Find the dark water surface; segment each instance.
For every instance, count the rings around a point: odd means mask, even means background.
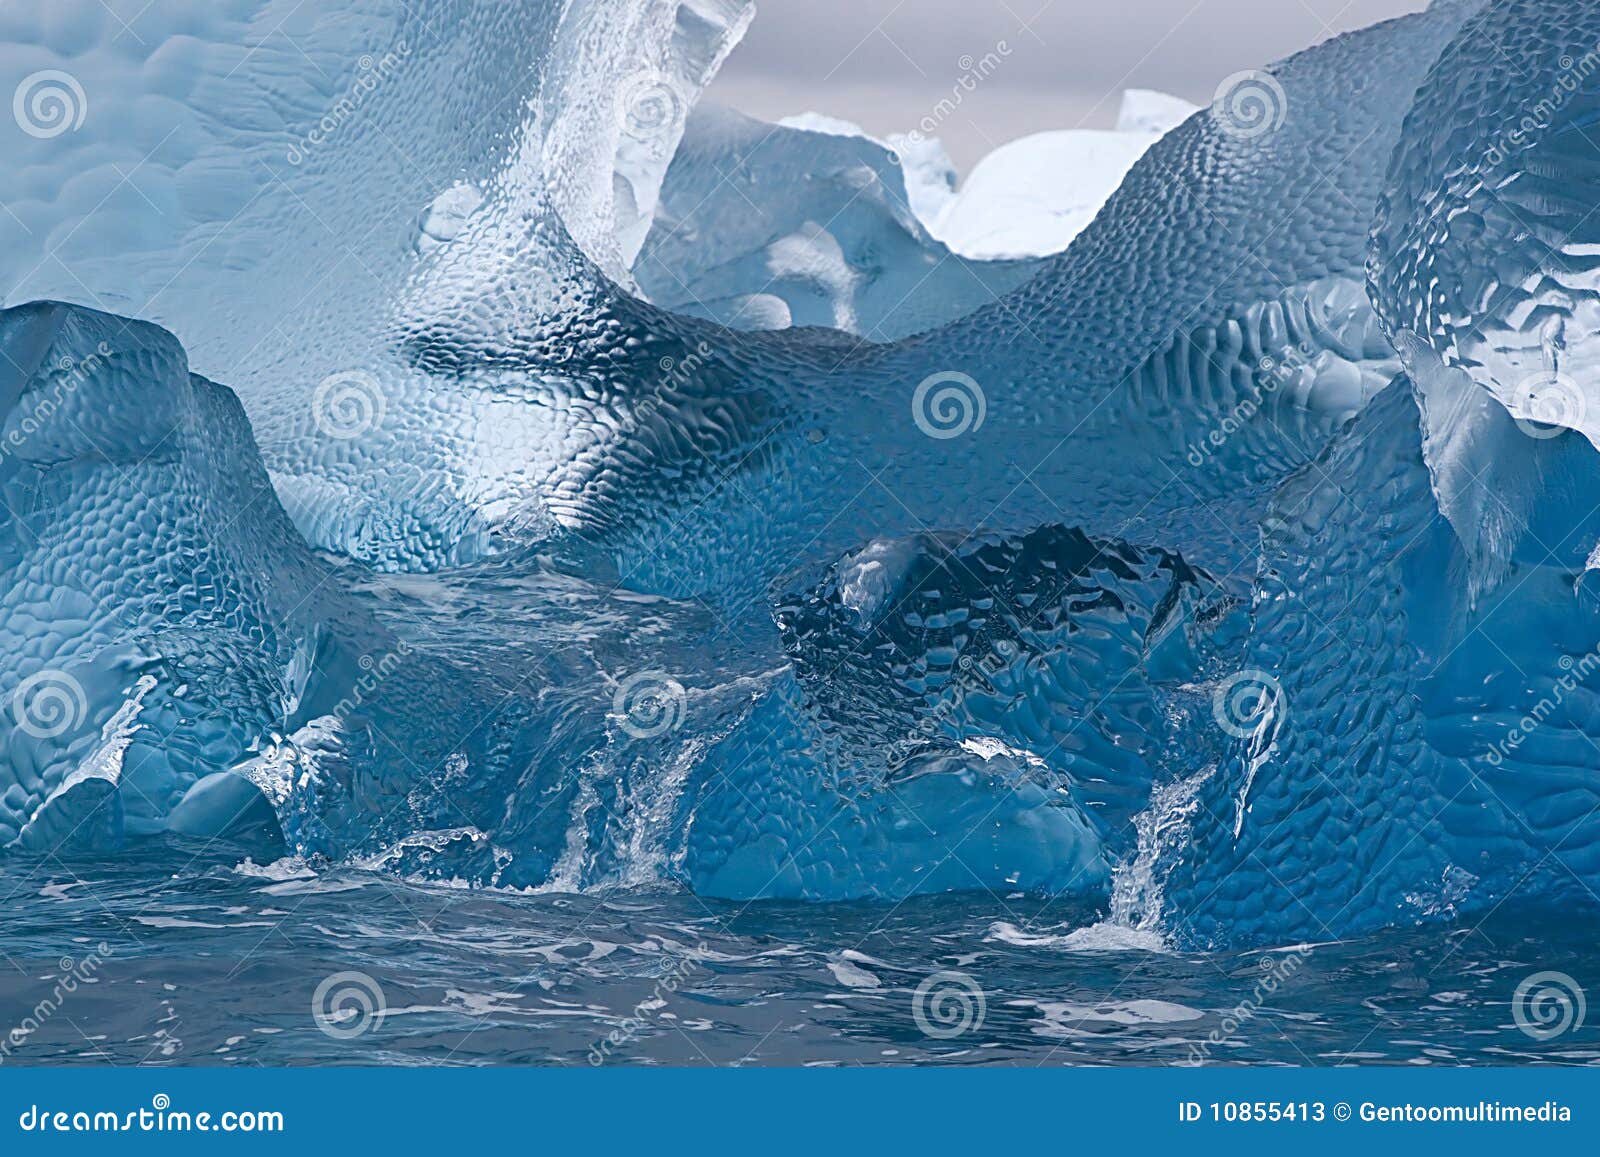
[[[1571,996],[1525,1004],[1533,1035],[1515,1022],[1513,996],[1530,975],[1558,972],[1586,988],[1600,975],[1592,921],[1557,912],[1501,910],[1481,925],[1392,931],[1363,940],[1221,955],[1170,953],[1154,936],[1096,923],[1096,916],[1035,900],[951,897],[878,904],[727,904],[669,892],[612,892],[602,895],[514,894],[410,882],[345,868],[316,873],[290,860],[263,867],[199,862],[169,846],[69,869],[53,861],[9,861],[0,868],[0,1017],[7,1064],[904,1064],[909,1063],[1154,1065],[1211,1062],[1269,1064],[1592,1064],[1600,1060],[1600,1032]]]

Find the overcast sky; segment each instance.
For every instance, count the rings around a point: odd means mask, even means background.
[[[708,98],[770,121],[796,112],[817,111],[857,121],[876,134],[913,129],[957,84],[967,65],[993,52],[999,65],[937,130],[963,173],[990,148],[1020,135],[1049,128],[1112,127],[1123,88],[1155,88],[1208,104],[1219,81],[1236,71],[1261,65],[1342,32],[1426,7],[1426,0],[757,0],[758,17],[710,90]],[[1003,40],[1009,54],[996,52]]]

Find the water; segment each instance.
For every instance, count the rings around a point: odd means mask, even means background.
[[[1098,915],[1036,900],[952,896],[873,904],[716,903],[664,890],[521,894],[417,882],[343,868],[315,872],[293,860],[262,866],[196,858],[197,847],[166,843],[80,866],[12,859],[0,868],[0,1022],[29,1029],[4,1058],[10,1064],[311,1064],[315,1063],[789,1065],[901,1064],[1162,1065],[1194,1062],[1273,1064],[1590,1064],[1600,1060],[1600,1032],[1590,1023],[1539,1041],[1514,1024],[1512,994],[1531,973],[1559,970],[1586,985],[1596,976],[1594,946],[1567,915],[1504,907],[1483,925],[1389,931],[1367,939],[1222,955],[1169,953],[1153,933],[1098,922]],[[353,984],[381,988],[382,1020],[360,1014]],[[321,1018],[312,1007],[320,984],[326,989]],[[83,979],[62,992],[63,974]]]

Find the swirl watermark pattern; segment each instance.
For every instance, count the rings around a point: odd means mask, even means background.
[[[12,713],[17,727],[26,734],[41,740],[55,739],[77,729],[84,723],[88,713],[87,697],[81,683],[60,669],[46,668],[24,679],[13,692],[11,701]]]
[[[1230,676],[1217,686],[1213,696],[1213,714],[1219,726],[1228,734],[1238,739],[1252,739],[1262,734],[1280,718],[1284,707],[1284,693],[1278,680],[1267,672],[1257,669],[1247,669]]]
[[[1272,74],[1259,70],[1247,70],[1226,77],[1217,88],[1210,110],[1213,120],[1224,134],[1242,140],[1255,140],[1271,135],[1283,127],[1288,114],[1288,98],[1283,86]]]
[[[626,78],[618,89],[616,107],[620,129],[629,137],[642,142],[660,141],[676,133],[683,125],[689,103],[667,75],[657,70],[646,69]]]
[[[380,384],[373,375],[364,371],[351,370],[334,373],[323,379],[314,392],[312,400],[313,416],[316,426],[324,435],[337,440],[351,440],[382,426],[386,410],[386,400]]]
[[[987,414],[986,396],[977,381],[967,374],[955,371],[943,371],[926,377],[916,388],[911,403],[913,421],[923,434],[937,440],[950,440],[981,429]]]
[[[682,684],[665,672],[653,670],[633,674],[619,686],[613,698],[613,716],[620,721],[622,729],[636,740],[653,738],[674,730],[682,724],[685,712],[686,692]]]
[[[1533,375],[1519,383],[1515,398],[1527,417],[1516,419],[1516,425],[1525,435],[1538,440],[1552,440],[1573,429],[1581,428],[1587,415],[1588,403],[1583,390],[1574,379],[1558,372],[1548,371]]]
[[[1548,1041],[1583,1027],[1586,1016],[1586,998],[1582,986],[1570,975],[1556,971],[1545,971],[1530,975],[1517,986],[1512,999],[1513,1022],[1525,1034],[1537,1041]]]
[[[328,976],[316,987],[312,1000],[313,1019],[324,1034],[334,1039],[345,1040],[357,1038],[380,1027],[386,1014],[386,999],[381,985],[370,975],[356,971],[345,971]]]
[[[950,1040],[981,1028],[987,1012],[986,994],[980,984],[969,974],[953,970],[945,970],[930,975],[922,980],[914,991],[912,1005],[913,1020],[924,1035],[934,1039]]]
[[[35,72],[24,78],[13,92],[13,117],[24,133],[38,139],[50,139],[80,128],[84,123],[88,109],[87,96],[80,82],[71,74],[61,70],[49,69]]]

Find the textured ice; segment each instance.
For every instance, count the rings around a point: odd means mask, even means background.
[[[781,598],[776,614],[790,668],[759,704],[751,720],[710,751],[687,864],[697,889],[726,896],[892,897],[921,892],[981,888],[1092,895],[1105,890],[1111,861],[1134,847],[1132,816],[1141,809],[1183,710],[1176,704],[1211,635],[1225,632],[1232,604],[1211,579],[1168,553],[1092,541],[1078,531],[1051,527],[1021,537],[963,541],[933,536],[874,542],[838,561],[817,588]],[[758,794],[736,787],[760,766]]]
[[[1592,186],[1600,160],[1594,141],[1600,12],[1587,5],[1569,11],[1550,4],[1497,2],[1462,32],[1418,93],[1375,226],[1371,259],[1373,296],[1424,401],[1427,456],[1443,508],[1473,554],[1475,589],[1501,579],[1541,490],[1532,442],[1570,428],[1600,446],[1600,396],[1587,369],[1600,351],[1600,298],[1597,294]]]
[[[815,724],[797,715],[787,744],[767,727],[792,682],[774,642],[702,644],[715,633],[703,610],[638,597],[567,573],[558,560],[389,580],[321,560],[306,548],[275,499],[237,402],[226,390],[190,373],[175,339],[152,326],[70,307],[39,305],[0,313],[0,340],[18,367],[0,379],[8,409],[1,497],[6,510],[0,687],[12,723],[0,736],[0,846],[53,851],[106,848],[166,830],[513,886],[637,882],[677,863],[711,892],[839,897],[969,886],[956,869],[921,875],[954,852],[994,886],[1090,890],[1105,879],[1096,831],[1069,799],[1021,757],[944,742],[921,758],[925,782],[848,800],[820,750],[800,742]],[[860,813],[817,844],[827,804]],[[754,878],[755,865],[812,863],[778,879]],[[751,825],[734,800],[763,799],[761,822]],[[784,812],[784,777],[805,806]],[[758,735],[757,758],[725,762]],[[658,665],[696,672],[685,687]],[[993,815],[989,835],[971,835],[978,818]]]
[[[357,593],[355,576],[311,554],[278,505],[237,400],[225,389],[192,374],[175,339],[151,325],[68,307],[39,305],[0,313],[0,337],[9,356],[0,384],[7,415],[0,479],[3,511],[0,687],[11,725],[0,733],[0,843],[44,850],[75,841],[101,847],[168,828],[213,835],[259,819],[261,797],[278,809],[265,815],[273,832],[323,853],[353,852],[395,825],[431,827],[456,814],[430,773],[460,763],[491,789],[521,767],[545,725],[534,728],[527,708],[540,680],[511,681],[483,660],[445,656],[427,630],[398,633]],[[469,732],[458,721],[482,721]]]
[[[244,1],[150,14],[140,44],[118,43],[103,5],[64,3],[53,20],[0,13],[17,68],[74,67],[90,108],[80,129],[22,140],[4,183],[7,299],[0,334],[0,845],[64,855],[172,832],[476,884],[581,889],[675,882],[707,895],[828,900],[972,889],[1086,897],[1123,927],[1198,944],[1324,938],[1532,897],[1583,896],[1600,877],[1596,744],[1600,706],[1599,467],[1584,385],[1553,408],[1527,381],[1584,382],[1594,340],[1588,225],[1595,16],[1523,0],[1445,4],[1317,47],[1254,75],[1252,101],[1221,100],[1154,143],[1083,232],[1025,283],[973,311],[948,284],[933,289],[909,338],[862,341],[893,320],[888,291],[933,250],[883,145],[819,123],[781,127],[750,188],[777,230],[683,201],[744,122],[699,120],[661,186],[691,99],[743,27],[743,5],[432,5],[407,17],[359,4],[336,16]],[[716,323],[807,219],[843,209],[847,187],[865,203],[824,228],[844,257],[804,268],[859,280],[776,292],[789,329],[740,331]],[[688,273],[713,296],[668,300],[660,270]],[[897,238],[878,266],[855,243]]]
[[[6,75],[34,76],[35,121],[4,125],[8,164],[0,175],[0,291],[6,304],[53,298],[159,322],[180,337],[199,371],[231,384],[256,424],[266,464],[295,518],[322,543],[393,566],[420,566],[484,551],[486,501],[499,516],[518,503],[500,486],[493,498],[473,479],[527,470],[526,450],[507,461],[497,446],[496,385],[482,380],[447,399],[406,345],[442,325],[457,330],[569,324],[596,291],[573,278],[577,268],[623,282],[690,104],[742,32],[752,9],[740,0],[639,3],[473,0],[325,5],[282,0],[182,0],[150,6],[134,0],[66,0],[0,11]],[[82,122],[67,132],[50,123],[51,70],[69,72],[83,94],[64,93]],[[423,438],[421,424],[436,426],[444,438]]]
[[[682,596],[758,586],[795,567],[819,569],[870,536],[897,537],[927,527],[1026,528],[1066,518],[1090,532],[1139,542],[1179,543],[1193,564],[1230,571],[1254,545],[1231,528],[1252,526],[1278,483],[1317,454],[1330,435],[1399,368],[1369,306],[1362,281],[1370,219],[1407,99],[1464,14],[1448,7],[1336,40],[1279,65],[1274,76],[1295,111],[1274,136],[1246,139],[1215,117],[1194,117],[1147,153],[1089,229],[1022,289],[950,326],[878,348],[797,333],[700,336],[679,319],[646,318],[635,304],[619,322],[672,342],[638,348],[681,367],[702,341],[709,349],[692,381],[667,383],[673,392],[721,401],[715,447],[735,447],[720,473],[662,495],[626,482],[635,456],[619,452],[560,494],[562,525],[579,531],[609,523],[621,569],[646,588]],[[1361,91],[1318,100],[1354,70],[1373,78]],[[916,408],[940,397],[940,386],[955,388],[942,415]],[[678,458],[674,468],[703,470],[704,456]],[[1276,223],[1264,239],[1253,224],[1263,217]]]
[[[1590,575],[1573,586],[1600,525],[1589,501],[1545,512],[1532,529],[1514,587],[1490,611],[1470,605],[1465,551],[1438,509],[1423,456],[1420,413],[1409,381],[1402,376],[1347,429],[1319,462],[1283,487],[1266,522],[1249,638],[1236,670],[1246,685],[1266,690],[1268,707],[1244,720],[1244,734],[1202,785],[1191,838],[1166,884],[1166,902],[1186,939],[1209,944],[1251,938],[1344,935],[1470,907],[1489,909],[1513,894],[1581,897],[1600,866],[1600,794],[1593,738],[1600,685],[1600,604]],[[1536,452],[1552,498],[1595,493],[1600,467],[1586,443],[1543,441]]]
[[[734,335],[646,305],[604,278],[591,209],[614,170],[618,77],[579,69],[586,99],[495,103],[473,87],[592,45],[549,14],[552,49],[530,48],[539,35],[501,35],[506,9],[439,13],[448,34],[415,51],[299,167],[281,158],[345,88],[322,82],[255,135],[222,132],[215,109],[260,109],[259,92],[277,90],[284,54],[226,52],[262,15],[209,9],[195,18],[221,48],[200,58],[208,117],[189,135],[208,190],[233,190],[192,225],[133,196],[120,230],[59,228],[64,265],[34,259],[59,210],[22,201],[28,232],[6,251],[15,299],[50,296],[98,305],[102,286],[146,285],[157,300],[118,298],[133,312],[170,323],[205,370],[237,386],[289,515],[313,543],[391,570],[427,570],[562,534],[604,536],[623,571],[647,589],[685,595],[770,579],[800,561],[823,565],[868,536],[985,522],[1025,527],[1070,515],[1091,530],[1166,542],[1190,530],[1185,557],[1228,566],[1241,546],[1199,502],[1223,502],[1222,523],[1239,526],[1382,380],[1392,353],[1374,331],[1357,273],[1387,151],[1424,64],[1460,21],[1447,9],[1340,39],[1279,65],[1276,76],[1295,112],[1269,139],[1245,138],[1215,117],[1194,117],[1147,154],[1090,229],[1025,287],[953,326],[878,350],[780,334]],[[986,424],[969,436],[932,442],[913,421],[918,383],[942,373],[969,373],[986,397]],[[378,64],[412,32],[391,16],[301,14],[294,44],[330,43],[342,81],[356,70],[331,44],[369,46]],[[136,94],[150,78],[115,59],[83,61],[94,87]],[[576,210],[549,211],[547,157],[578,173],[580,143],[598,180],[559,185]],[[632,36],[669,56],[683,43],[652,6]],[[1374,79],[1359,93],[1324,96],[1358,62]],[[715,59],[725,37],[690,13],[703,58]],[[157,259],[131,261],[124,239],[150,233]],[[474,157],[431,182],[425,157]],[[82,150],[108,126],[93,120],[63,140]],[[1261,357],[1290,364],[1261,398]],[[1218,449],[1202,443],[1232,421],[1246,427]],[[291,301],[288,315],[239,302]],[[1100,465],[1107,452],[1126,466],[1114,479]],[[606,112],[605,132],[571,129]],[[1203,447],[1202,467],[1169,469]],[[17,37],[49,43],[52,25]],[[326,272],[306,288],[309,261]],[[1276,222],[1265,239],[1250,223]]]
[[[1166,552],[1091,540],[1074,528],[1046,527],[1017,538],[934,536],[874,542],[839,562],[816,591],[779,600],[777,618],[800,687],[846,778],[850,769],[880,769],[893,779],[930,747],[982,744],[1017,754],[1059,778],[1114,848],[1129,847],[1132,817],[1147,801],[1156,768],[1173,738],[1180,689],[1193,680],[1219,634],[1227,635],[1236,605],[1215,580]]]
[[[617,99],[636,73],[579,68],[585,96],[544,104],[504,99],[500,79],[565,56],[580,9],[508,37],[504,6],[440,12],[441,36],[418,48],[297,168],[281,158],[346,90],[361,66],[333,48],[356,43],[379,63],[413,31],[396,15],[295,13],[294,44],[330,59],[314,86],[284,60],[294,47],[234,53],[262,13],[240,13],[207,7],[169,48],[198,54],[205,108],[180,155],[149,173],[205,171],[203,216],[159,212],[107,170],[102,184],[130,195],[115,229],[19,198],[27,228],[6,251],[12,302],[35,296],[110,305],[167,323],[191,349],[197,369],[233,384],[257,428],[264,460],[291,517],[312,542],[387,569],[426,569],[469,561],[559,533],[606,536],[623,570],[649,589],[689,594],[836,558],[862,537],[989,522],[1023,528],[1062,517],[1096,531],[1168,543],[1192,527],[1196,563],[1229,565],[1239,546],[1198,503],[1223,502],[1228,525],[1258,514],[1272,484],[1305,459],[1383,378],[1391,352],[1374,331],[1359,278],[1370,214],[1401,116],[1428,60],[1460,21],[1449,8],[1342,38],[1278,65],[1275,76],[1295,112],[1273,136],[1248,138],[1215,117],[1194,117],[1148,153],[1090,228],[1026,286],[953,326],[880,350],[780,335],[736,335],[648,306],[606,280],[592,209],[616,167]],[[940,373],[968,373],[986,394],[986,424],[970,437],[931,442],[911,419],[918,384]],[[713,61],[738,21],[682,16],[696,36],[676,36],[660,10],[602,8],[670,63],[687,42]],[[31,138],[16,174],[81,169],[76,150],[132,146],[112,112],[61,138],[66,156]],[[157,71],[131,69],[119,50],[80,63],[107,103],[129,110]],[[1171,468],[1226,423],[1248,427],[1175,481]],[[556,186],[578,209],[550,212],[544,174],[556,153],[564,171],[601,175]],[[1296,363],[1263,401],[1256,377],[1262,357]],[[265,123],[259,132],[225,130],[217,110],[235,110]],[[291,105],[277,94],[284,69],[310,89]],[[1326,96],[1350,72],[1372,77],[1363,91]],[[1098,463],[1113,444],[1127,469],[1114,479]],[[36,256],[54,229],[62,264]],[[148,238],[153,258],[131,258],[128,238]],[[422,161],[440,150],[453,157],[446,176]],[[17,40],[49,40],[45,32],[23,27]]]

